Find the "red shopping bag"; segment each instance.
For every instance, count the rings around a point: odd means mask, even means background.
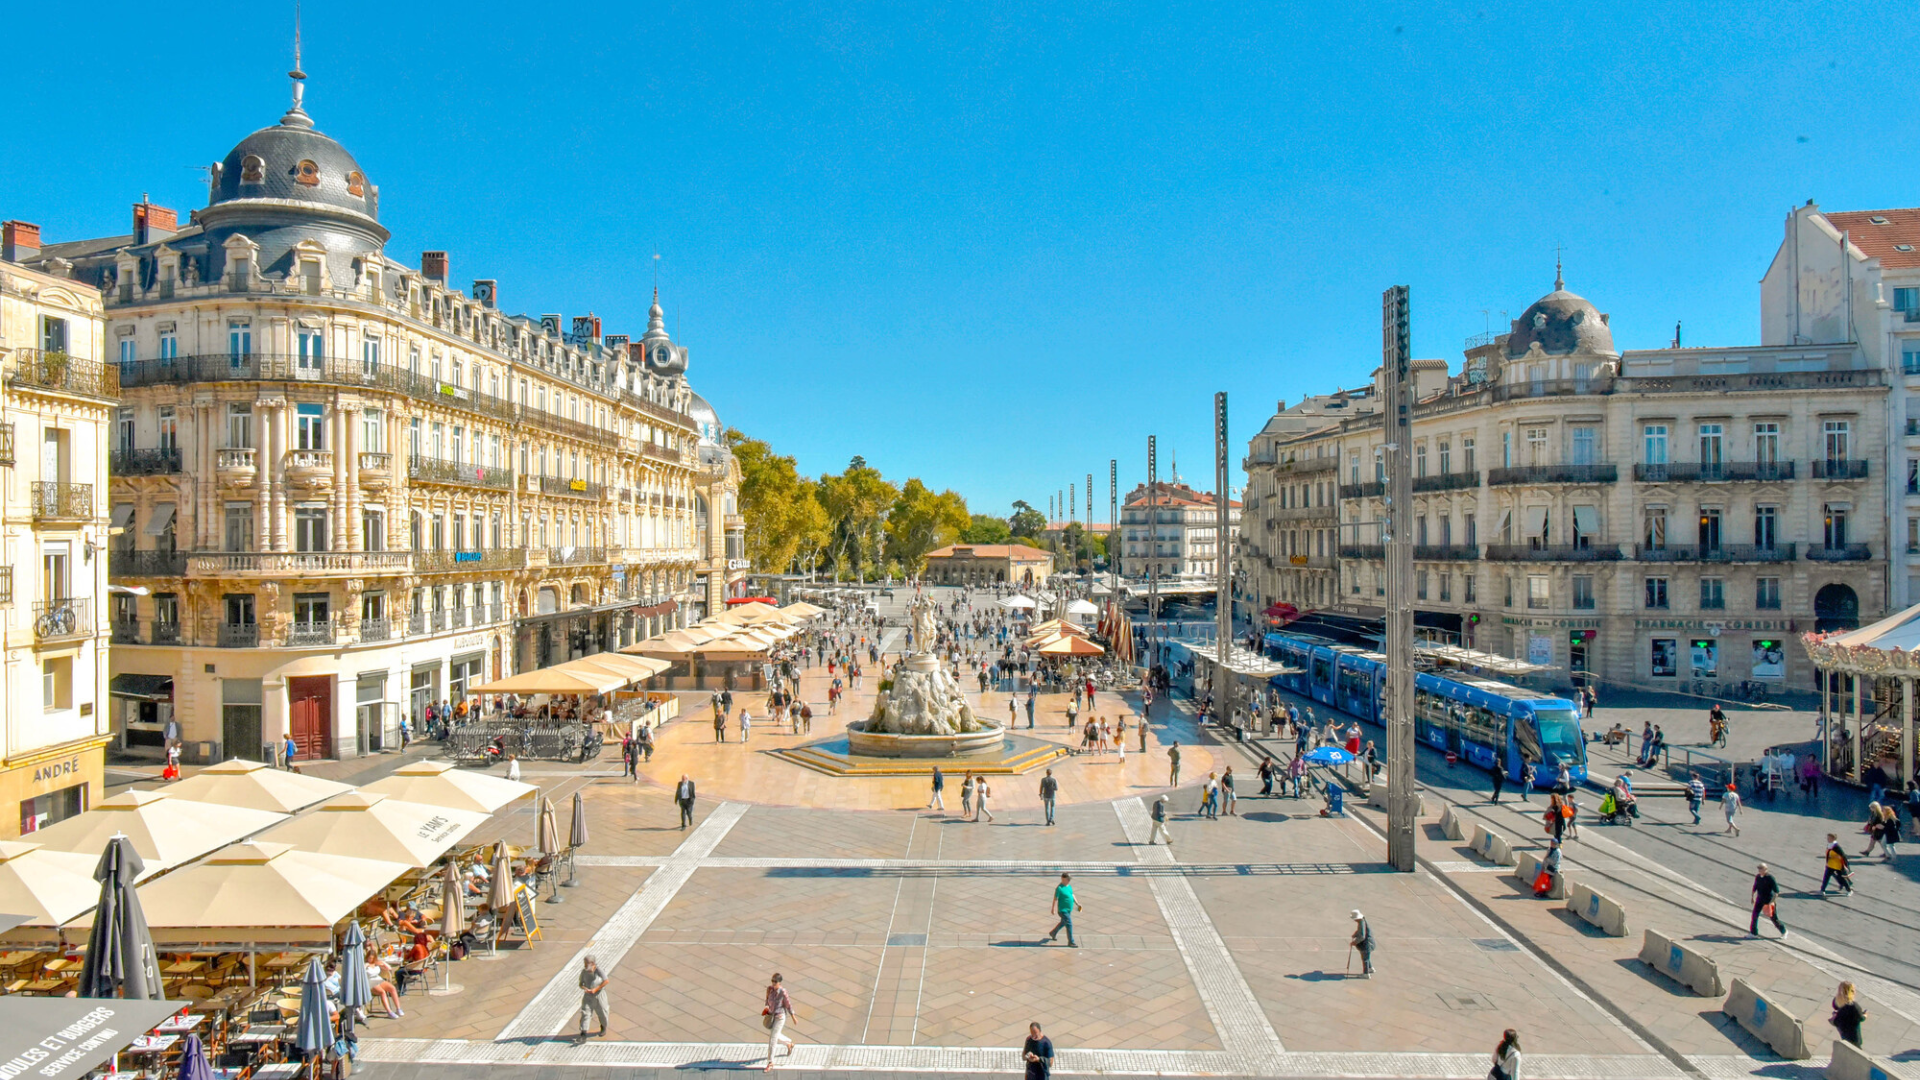
[[[1542,870],[1536,878],[1533,884],[1533,891],[1536,896],[1546,896],[1552,887],[1552,872]]]

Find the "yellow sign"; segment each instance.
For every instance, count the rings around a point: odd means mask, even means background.
[[[587,482],[582,479],[575,479],[570,482],[570,486],[571,490],[580,491],[585,491],[587,488]]]

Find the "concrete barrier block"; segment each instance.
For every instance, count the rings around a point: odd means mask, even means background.
[[[1824,1073],[1829,1080],[1906,1080],[1915,1074],[1908,1072],[1897,1072],[1895,1063],[1875,1057],[1848,1043],[1836,1040],[1833,1044],[1830,1062]]]
[[[1643,943],[1639,958],[1658,971],[1703,997],[1718,997],[1726,993],[1716,962],[1698,951],[1682,944],[1656,930],[1649,929],[1644,932]]]
[[[1458,841],[1463,840],[1463,832],[1453,806],[1449,804],[1443,808],[1440,819],[1441,831],[1447,840]]]
[[[1576,882],[1569,885],[1566,909],[1611,936],[1626,936],[1629,932],[1626,915],[1623,906],[1583,883]]]
[[[1541,869],[1544,857],[1532,851],[1520,851],[1515,853],[1515,870],[1512,876],[1530,893]],[[1547,896],[1551,899],[1566,899],[1566,876],[1563,872],[1555,876]]]
[[[1804,1022],[1769,1000],[1744,981],[1736,978],[1732,983],[1722,1011],[1742,1027],[1783,1057],[1792,1060],[1806,1060],[1812,1056],[1805,1037]]]
[[[1368,806],[1384,812],[1388,807],[1388,795],[1387,774],[1383,771],[1371,781],[1367,800]],[[1416,789],[1415,793],[1416,805],[1416,817],[1425,816],[1424,794]]]
[[[1514,865],[1514,857],[1511,845],[1503,835],[1488,829],[1484,825],[1474,824],[1472,834],[1471,845],[1474,851],[1496,865],[1509,866]]]

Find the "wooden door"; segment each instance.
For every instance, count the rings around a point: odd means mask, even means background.
[[[322,676],[288,679],[290,730],[298,750],[300,761],[332,758],[331,730],[333,678]]]

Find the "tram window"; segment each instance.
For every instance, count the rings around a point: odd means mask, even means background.
[[[1515,722],[1515,739],[1522,759],[1538,763],[1543,760],[1540,744],[1531,717]]]

